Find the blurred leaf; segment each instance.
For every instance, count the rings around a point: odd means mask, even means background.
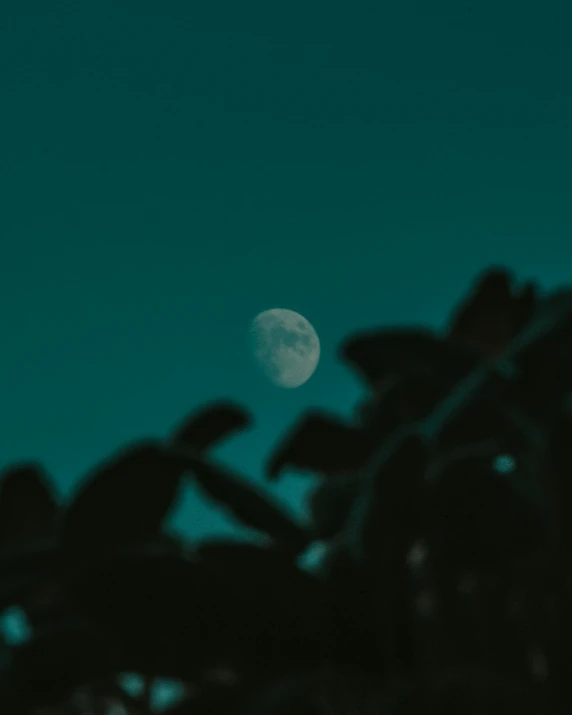
[[[373,447],[372,441],[362,432],[327,415],[319,413],[307,413],[292,429],[269,460],[267,470],[268,477],[275,480],[284,469],[293,467],[302,470],[313,471],[328,477],[352,471],[364,463]]]
[[[350,339],[344,342],[341,349],[343,360],[359,372],[364,379],[374,388],[392,375],[431,369],[449,375],[452,380],[459,380],[478,364],[478,354],[466,347],[443,339],[428,330],[421,329],[401,328],[367,333]]]
[[[497,402],[502,402],[514,388],[514,372],[511,364],[505,361],[482,366],[470,373],[453,388],[443,399],[439,401],[433,410],[424,421],[417,426],[427,441],[438,441],[441,435],[455,433],[464,430],[467,423],[481,410],[487,410]],[[456,424],[462,425],[459,429]]]
[[[420,531],[422,524],[422,484],[428,458],[428,446],[417,434],[404,432],[382,447],[368,465],[362,487],[343,530],[354,561],[366,571],[371,583],[372,626],[378,635],[379,650],[384,666],[391,671],[412,667],[412,650],[411,634],[403,629],[405,623],[407,584],[405,567],[408,549]]]
[[[362,485],[362,479],[355,477],[340,477],[332,479],[316,488],[310,495],[308,500],[311,519],[313,538],[320,541],[334,538],[342,529],[352,510]]]
[[[461,304],[452,317],[448,333],[452,339],[461,341],[477,348],[488,358],[493,358],[501,354],[530,319],[536,303],[536,287],[530,283],[517,295],[512,288],[512,275],[505,269],[492,268],[488,270],[479,278],[470,294]]]
[[[514,336],[519,335],[524,328],[529,324],[533,316],[539,302],[536,285],[531,282],[527,282],[523,287],[519,294],[514,301],[513,317],[514,321]]]
[[[205,494],[222,506],[227,508],[240,523],[249,528],[264,532],[277,542],[297,554],[307,546],[309,537],[300,525],[252,483],[230,470],[198,457],[188,456],[188,463],[198,485]]]
[[[510,347],[509,357],[527,377],[546,374],[552,384],[552,389],[558,389],[560,383],[561,392],[569,390],[572,383],[570,376],[570,365],[572,361],[572,290],[561,290],[551,294],[539,302],[529,322]],[[545,380],[545,389],[549,386]]]
[[[199,451],[208,449],[223,438],[249,425],[250,421],[249,415],[240,407],[231,403],[219,402],[207,406],[193,414],[180,425],[171,437],[171,441],[175,446],[184,447],[190,447]]]
[[[48,485],[46,475],[41,466],[29,463],[22,463],[10,467],[0,472],[0,545],[16,544],[41,540],[52,532],[56,515],[59,509],[52,490]]]
[[[546,495],[520,471],[512,473],[502,473],[494,469],[494,457],[499,453],[494,444],[487,443],[458,449],[434,461],[428,470],[427,482],[435,485],[427,491],[426,500],[431,510],[431,526],[440,532],[446,541],[440,544],[450,568],[469,569],[502,562],[503,564],[546,546],[548,542],[550,519],[549,505]]]
[[[511,402],[500,398],[494,400],[471,401],[467,398],[467,404],[464,409],[459,409],[454,418],[443,421],[437,433],[437,444],[440,450],[447,452],[452,448],[472,443],[493,442],[499,454],[515,454],[528,463],[530,467],[540,466],[546,462],[548,447],[548,436],[542,428],[542,424]]]
[[[53,543],[42,543],[25,548],[4,548],[0,550],[0,611],[16,604],[24,604],[42,590],[46,582],[50,581],[59,565],[59,555]]]
[[[186,460],[153,442],[147,442],[130,447],[102,465],[86,478],[64,515],[63,534],[66,548],[81,552],[86,549],[98,550],[123,543],[133,543],[149,539],[158,533],[177,495],[181,478],[187,468]]]
[[[389,378],[381,386],[377,387],[373,396],[360,405],[358,418],[360,426],[366,433],[372,444],[380,444],[384,440],[390,438],[395,431],[425,419],[431,412],[450,392],[456,383],[452,376],[429,371],[420,372],[413,374],[404,374]]]

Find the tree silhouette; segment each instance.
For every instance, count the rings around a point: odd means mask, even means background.
[[[171,715],[263,715],[336,713],[565,713],[572,711],[570,641],[570,560],[572,541],[572,369],[572,290],[542,296],[530,282],[518,291],[509,272],[495,267],[482,276],[456,310],[443,334],[419,328],[393,328],[354,336],[341,346],[341,358],[364,379],[369,395],[350,424],[317,410],[302,416],[268,458],[268,479],[278,479],[286,468],[315,472],[321,481],[309,497],[310,525],[303,526],[247,479],[211,459],[208,449],[226,436],[249,425],[249,415],[233,403],[217,402],[190,416],[167,440],[149,440],[128,446],[87,474],[70,503],[62,505],[40,465],[25,463],[5,468],[0,480],[0,601],[3,611],[17,605],[27,614],[32,637],[17,645],[0,644],[0,711],[8,715],[147,714],[152,708],[151,695],[156,678],[172,678],[183,685],[183,698],[166,710]],[[257,545],[219,539],[191,545],[165,534],[164,525],[184,480],[194,480],[206,497],[266,538]],[[325,556],[320,568],[310,573],[298,567],[298,556],[315,541],[325,544]],[[124,673],[138,673],[143,686],[140,696],[123,689],[119,679]]]

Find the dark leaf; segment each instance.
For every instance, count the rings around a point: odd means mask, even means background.
[[[431,412],[450,392],[457,382],[452,376],[429,372],[423,373],[398,375],[386,381],[385,385],[378,388],[370,399],[359,407],[359,424],[373,443],[378,444],[388,438],[396,431],[426,418]]]
[[[434,370],[449,375],[452,380],[459,380],[478,364],[478,354],[463,346],[443,339],[428,330],[403,328],[367,333],[351,339],[342,344],[342,358],[359,372],[366,381],[374,388],[392,375],[410,372]]]
[[[536,285],[530,282],[523,287],[515,302],[513,315],[514,317],[514,323],[515,335],[517,335],[528,325],[532,318],[539,302]]]
[[[187,467],[185,459],[165,449],[159,444],[149,442],[133,446],[101,466],[87,478],[64,515],[63,531],[65,547],[69,549],[80,550],[89,548],[95,550],[124,543],[133,543],[149,539],[157,534],[177,495],[181,478]]]
[[[328,477],[353,471],[364,463],[373,446],[371,440],[360,430],[346,425],[327,415],[316,413],[308,413],[293,428],[290,433],[281,443],[269,461],[267,468],[268,477],[275,480],[283,469],[290,468],[313,471]]]
[[[173,444],[180,447],[188,447],[200,451],[208,449],[223,438],[238,430],[242,429],[250,424],[250,418],[244,410],[232,403],[221,402],[210,405],[193,414],[178,427],[171,438]]]
[[[457,449],[433,462],[427,472],[427,482],[433,485],[427,492],[425,503],[431,511],[430,524],[441,533],[444,540],[439,548],[451,567],[469,569],[508,561],[547,545],[551,518],[549,497],[520,469],[513,472],[502,473],[494,468],[494,460],[499,451],[493,443]]]
[[[42,542],[34,547],[14,549],[10,548],[0,550],[0,572],[2,576],[0,583],[0,611],[17,604],[24,604],[38,595],[53,575],[59,564],[58,553],[53,543],[46,543]]]
[[[51,488],[48,484],[45,472],[39,465],[24,463],[7,468],[0,475],[0,544],[4,545],[38,541],[48,536],[53,530],[55,517],[58,512],[58,507]]]
[[[370,459],[361,480],[359,491],[349,518],[344,529],[345,536],[357,561],[368,562],[373,558],[378,559],[378,553],[393,530],[394,534],[409,529],[413,521],[419,518],[418,502],[428,457],[428,449],[424,440],[413,432],[406,431],[395,435],[393,439],[380,447]]]
[[[366,570],[373,583],[370,597],[374,598],[373,611],[384,665],[390,669],[411,667],[412,654],[410,636],[403,631],[405,619],[407,586],[405,569],[406,555],[411,544],[420,531],[421,523],[422,484],[428,458],[427,444],[417,435],[404,432],[382,447],[369,463],[361,489],[343,532],[351,553],[357,564]]]
[[[219,504],[227,509],[246,527],[264,532],[277,542],[293,550],[297,553],[306,547],[309,538],[300,525],[253,484],[237,474],[202,458],[188,456],[189,469],[194,475],[197,483],[203,492]]]
[[[448,332],[450,337],[477,348],[487,357],[493,357],[501,353],[511,341],[516,331],[516,310],[511,287],[512,278],[506,269],[489,269],[478,281],[472,292],[455,313]]]
[[[499,398],[494,400],[473,401],[455,414],[454,419],[448,419],[442,423],[438,432],[438,445],[441,450],[448,450],[457,446],[489,440],[494,442],[499,454],[518,454],[532,467],[539,466],[546,461],[548,448],[547,435],[538,421],[531,418],[529,414],[512,403]]]
[[[418,427],[428,441],[435,440],[447,431],[456,432],[456,421],[468,419],[484,406],[492,404],[505,398],[514,387],[514,373],[513,366],[509,363],[505,361],[482,366],[470,373],[462,380],[441,400],[437,404],[429,416]]]
[[[361,485],[361,479],[357,477],[338,477],[326,482],[313,491],[308,499],[311,519],[313,538],[320,541],[332,539],[340,532],[349,516],[357,498]]]
[[[572,290],[562,290],[553,293],[539,302],[528,324],[515,340],[511,346],[509,357],[523,370],[545,370],[549,361],[557,360],[556,365],[561,366],[560,362],[564,357],[564,367],[568,367],[572,354]]]

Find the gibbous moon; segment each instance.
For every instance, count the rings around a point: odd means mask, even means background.
[[[320,343],[317,333],[307,319],[294,311],[275,308],[260,313],[252,321],[250,331],[254,355],[259,365],[267,376],[278,386],[289,389],[299,387],[311,377],[317,367],[320,356]]]

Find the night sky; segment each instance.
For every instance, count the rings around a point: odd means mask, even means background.
[[[570,279],[572,260],[572,5],[564,0],[388,2],[135,0],[5,0],[0,10],[0,465],[28,457],[44,462],[65,497],[86,469],[130,439],[164,435],[194,408],[219,397],[239,401],[252,413],[255,426],[216,451],[219,458],[258,480],[262,477],[265,456],[294,419],[310,406],[322,406],[348,417],[363,392],[359,382],[336,358],[337,344],[353,330],[407,322],[443,326],[449,310],[478,272],[490,264],[508,264],[521,279],[536,278],[547,289]],[[308,317],[320,335],[323,356],[314,377],[297,390],[275,388],[255,367],[247,341],[248,324],[259,311],[275,307],[290,308]],[[192,536],[221,531],[226,521],[189,491],[173,522]],[[290,475],[277,489],[294,507],[309,479]]]

